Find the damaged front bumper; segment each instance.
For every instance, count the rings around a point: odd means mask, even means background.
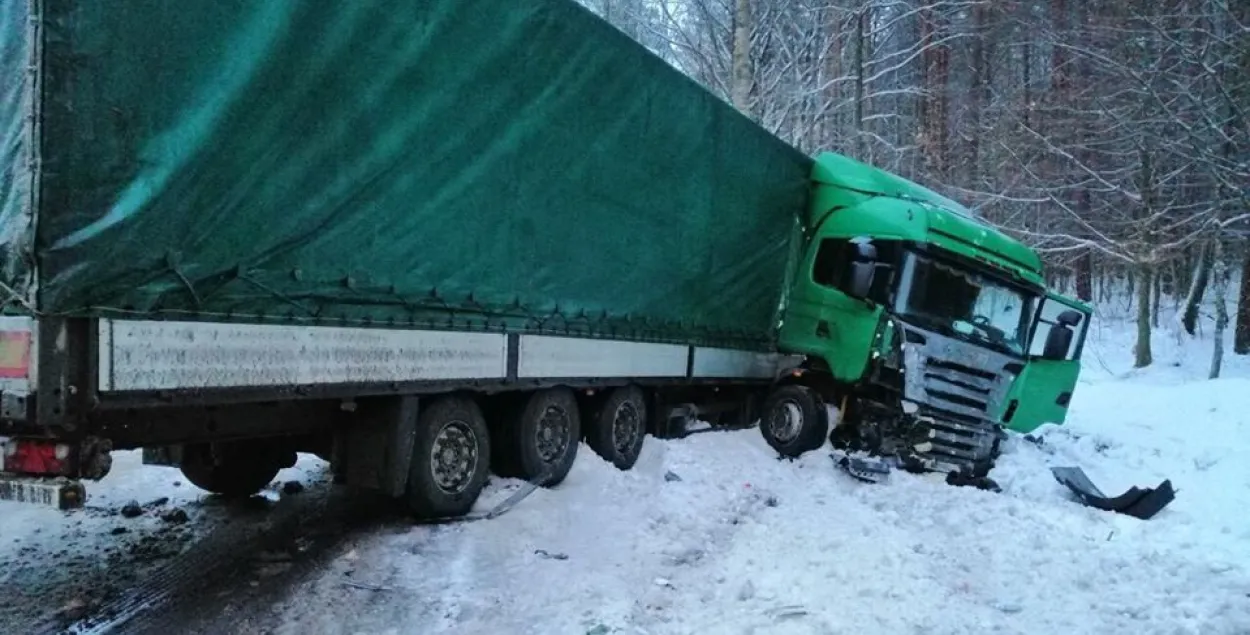
[[[1158,487],[1142,489],[1135,486],[1118,496],[1109,496],[1102,492],[1088,477],[1080,467],[1052,467],[1051,471],[1057,481],[1066,486],[1083,505],[1106,511],[1112,511],[1145,520],[1152,518],[1165,508],[1175,497],[1175,491],[1170,480],[1164,480]]]

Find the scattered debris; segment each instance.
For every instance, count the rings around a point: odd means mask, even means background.
[[[768,495],[764,501],[765,506],[770,507],[777,507],[779,503],[778,498],[774,495]]]
[[[74,597],[58,610],[58,614],[64,619],[71,620],[77,620],[82,618],[88,613],[90,606],[88,602],[80,597]]]
[[[126,518],[134,518],[143,514],[143,509],[137,501],[132,500],[124,505],[121,510],[121,515]]]
[[[304,492],[306,488],[302,482],[292,480],[284,483],[282,487],[282,495],[295,495]]]
[[[342,585],[354,588],[372,591],[389,591],[392,590],[388,587],[358,583],[350,581],[342,581]]]
[[[547,559],[562,560],[568,560],[569,556],[566,554],[558,552],[553,553],[542,549],[538,549],[533,553]]]
[[[1112,511],[1131,516],[1144,520],[1148,520],[1164,509],[1176,496],[1170,480],[1164,480],[1158,487],[1143,489],[1135,486],[1119,496],[1109,497],[1093,484],[1081,468],[1074,467],[1051,467],[1052,473],[1057,480],[1075,494],[1079,502],[1087,506],[1106,511]]]
[[[810,614],[804,607],[797,605],[787,605],[773,608],[766,611],[766,614],[776,621],[781,621],[798,617],[802,617]]]
[[[829,455],[838,467],[857,480],[870,483],[879,483],[887,481],[890,473],[890,466],[885,460],[860,456],[853,456],[848,454],[835,452]]]
[[[144,505],[145,508],[151,508],[163,506],[169,503],[169,497],[161,497],[149,502]]]
[[[963,486],[971,486],[979,489],[996,493],[1001,493],[1001,486],[995,481],[987,476],[976,476],[960,472],[948,472],[944,481],[949,485],[958,487]]]
[[[267,578],[283,574],[293,566],[291,562],[277,562],[264,564],[256,568],[255,573],[259,578]]]
[[[611,628],[603,624],[598,624],[586,631],[586,635],[606,635],[611,632]]]
[[[675,588],[670,580],[666,578],[659,577],[654,579],[654,583],[655,585],[672,589]]]
[[[703,559],[706,554],[704,550],[698,547],[689,547],[669,556],[669,561],[671,565],[678,566],[684,566],[693,564]]]
[[[666,482],[681,482],[682,478],[674,472],[670,471],[666,471],[664,477]]]
[[[738,601],[747,601],[755,597],[756,593],[755,585],[750,580],[746,580],[738,592],[737,597]]]
[[[291,562],[293,559],[293,555],[286,551],[279,551],[270,550],[257,553],[254,558],[255,561],[265,563],[282,563]]]
[[[179,507],[176,507],[165,512],[161,515],[161,519],[167,523],[180,524],[190,521],[189,516],[185,510]]]
[[[110,532],[113,535],[120,535],[128,532],[127,528],[122,526],[118,526],[113,528]]]

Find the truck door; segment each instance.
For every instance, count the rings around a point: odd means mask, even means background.
[[[1084,345],[1090,318],[1090,310],[1058,294],[1048,294],[1039,307],[1027,362],[1010,389],[1003,415],[1003,422],[1007,428],[1020,433],[1028,433],[1047,423],[1060,425],[1065,422],[1067,411],[1080,371],[1080,358]],[[1046,345],[1052,330],[1058,328],[1070,328],[1073,334],[1066,351],[1051,351],[1052,355],[1046,355]],[[1060,316],[1066,315],[1069,320],[1079,315],[1079,322],[1065,326],[1060,324]]]
[[[882,311],[881,305],[871,306],[863,300],[854,298],[846,291],[850,285],[851,240],[843,237],[825,237],[811,246],[796,277],[780,336],[781,347],[788,352],[810,355],[824,360],[834,378],[849,382],[858,380],[866,367]],[[883,268],[874,279],[874,295],[883,295],[890,282],[890,270]],[[890,251],[890,243],[885,243],[880,250]]]

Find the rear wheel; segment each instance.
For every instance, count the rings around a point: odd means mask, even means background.
[[[760,423],[760,430],[767,443],[783,456],[796,457],[808,451],[816,449],[823,445],[828,429],[828,423],[823,401],[814,389],[798,385],[787,385],[774,390],[765,401]]]
[[[472,508],[485,485],[489,472],[490,442],[484,418],[477,404],[471,399],[463,397],[442,397],[419,412],[407,488],[407,502],[412,513],[421,518],[455,517],[467,514]]]
[[[294,465],[295,453],[271,441],[240,441],[214,444],[205,443],[184,445],[181,466],[182,474],[196,487],[228,498],[246,498],[260,491],[273,480],[281,469]]]
[[[587,431],[587,442],[596,453],[622,470],[629,470],[637,461],[644,443],[647,427],[647,414],[645,396],[642,390],[634,385],[615,389],[597,410]]]
[[[508,430],[511,446],[508,450],[515,476],[548,487],[557,485],[565,479],[575,460],[581,436],[580,429],[580,411],[574,393],[565,387],[535,392],[530,396],[520,414]]]

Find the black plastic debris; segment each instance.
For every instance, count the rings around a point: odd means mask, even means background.
[[[995,493],[1001,493],[1002,489],[1000,485],[994,480],[986,476],[977,476],[970,473],[962,472],[948,472],[945,480],[948,485],[959,487],[974,487],[978,489]]]
[[[1167,506],[1175,497],[1175,491],[1169,479],[1162,482],[1158,487],[1145,489],[1134,486],[1119,496],[1109,497],[1094,485],[1080,467],[1052,467],[1051,471],[1055,478],[1073,492],[1081,503],[1087,506],[1106,511],[1112,511],[1145,520],[1152,518]]]

